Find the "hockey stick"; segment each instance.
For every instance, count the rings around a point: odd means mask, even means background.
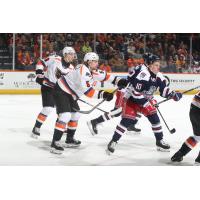
[[[80,101],[84,103],[93,107],[94,105],[91,104],[81,99],[77,99]],[[103,110],[102,109],[97,107],[96,109],[105,113],[109,113],[107,111]]]
[[[165,125],[170,133],[172,134],[176,132],[176,129],[174,128],[170,130],[170,129],[165,120],[158,107],[156,107],[156,108],[160,115],[162,119],[165,124]]]
[[[83,114],[89,114],[90,113],[97,108],[105,101],[107,100],[105,99],[104,99],[101,101],[91,109],[87,111],[84,111],[78,110],[74,108],[75,111]],[[112,93],[113,95],[118,89],[119,88],[115,89]]]
[[[200,85],[198,86],[197,86],[188,90],[185,91],[181,94],[185,94],[191,91],[200,87]],[[161,104],[171,99],[172,98],[167,99],[169,98],[166,99],[161,101],[156,104],[155,107],[157,107]]]

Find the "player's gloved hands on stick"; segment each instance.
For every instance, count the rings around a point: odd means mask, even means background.
[[[117,86],[121,89],[126,87],[128,83],[128,81],[127,80],[122,78],[122,79],[119,80],[117,84]]]
[[[157,106],[157,100],[156,99],[152,99],[149,101],[151,104],[152,105],[155,107]]]
[[[104,91],[103,95],[103,99],[106,99],[106,101],[111,101],[113,98],[113,93],[111,93]]]
[[[182,93],[174,91],[172,91],[169,97],[170,98],[171,98],[175,101],[179,101],[182,97]]]

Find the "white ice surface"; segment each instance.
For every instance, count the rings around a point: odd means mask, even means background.
[[[186,96],[179,102],[170,101],[160,105],[160,109],[170,128],[176,128],[176,134],[170,134],[162,121],[164,133],[164,138],[171,146],[171,152],[157,152],[155,144],[155,139],[149,123],[145,117],[142,117],[138,125],[142,130],[141,135],[124,135],[117,146],[113,155],[109,156],[105,153],[106,147],[112,136],[116,126],[121,118],[116,118],[99,127],[99,134],[95,136],[91,135],[86,124],[86,121],[102,114],[101,112],[96,110],[88,115],[82,115],[76,135],[76,138],[82,141],[82,145],[77,149],[66,149],[62,155],[57,155],[49,153],[50,143],[51,143],[56,116],[54,111],[41,128],[41,135],[38,140],[31,138],[30,134],[36,118],[41,109],[41,99],[40,95],[0,95],[0,165],[46,165],[50,166],[57,165],[61,166],[66,165],[104,165],[108,166],[113,165],[147,165],[151,166],[174,165],[193,165],[195,159],[198,153],[199,146],[186,156],[181,164],[174,164],[170,162],[170,157],[178,150],[185,139],[192,134],[192,127],[189,118],[189,109],[192,96]],[[105,102],[100,107],[107,111],[113,108],[114,100],[111,102]],[[81,110],[87,110],[91,108],[90,106],[80,103]],[[95,105],[99,101],[89,99],[89,102]],[[156,96],[156,100],[162,100],[160,96]],[[62,139],[64,143],[65,134]]]

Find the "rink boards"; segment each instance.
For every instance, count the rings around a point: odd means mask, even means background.
[[[36,76],[34,71],[0,71],[0,94],[40,94],[40,85],[38,85],[35,81]],[[164,75],[166,76],[170,83],[170,88],[174,90],[178,90],[182,92],[197,86],[200,85],[200,75],[198,74],[179,74],[165,73]],[[113,85],[109,83],[105,82],[103,83],[97,83],[96,86],[97,89],[112,90],[114,89]],[[127,74],[128,73],[111,73],[114,75],[126,78]],[[195,94],[198,90],[194,90],[187,94]]]

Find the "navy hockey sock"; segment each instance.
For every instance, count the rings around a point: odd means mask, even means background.
[[[115,132],[112,138],[112,141],[117,142],[121,137],[121,135],[116,132]]]

